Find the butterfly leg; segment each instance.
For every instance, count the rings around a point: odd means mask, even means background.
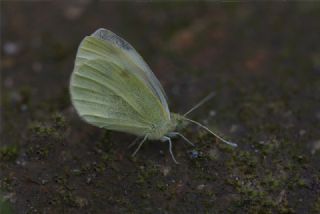
[[[132,156],[133,158],[140,149],[143,144],[147,139],[148,135],[147,134],[139,144],[136,150],[133,152]]]
[[[179,161],[178,163],[174,156],[172,150],[172,143],[170,138],[166,136],[163,136],[161,140],[162,141],[168,141],[169,145],[169,151],[173,160],[176,164],[179,164]]]
[[[127,148],[129,149],[137,143],[140,138],[141,137],[137,137],[133,142],[129,144]]]
[[[193,146],[195,146],[192,142],[185,137],[185,136],[178,132],[170,132],[169,134],[173,135],[177,135],[184,139],[186,142]]]

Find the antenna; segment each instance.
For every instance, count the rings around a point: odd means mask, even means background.
[[[192,120],[188,118],[184,118],[184,119],[197,125],[201,127],[212,134],[217,138],[221,140],[223,142],[233,147],[237,147],[238,145],[235,143],[227,141],[221,137],[219,136],[208,128],[200,123],[196,121]]]
[[[192,112],[193,111],[198,108],[213,97],[214,96],[216,95],[214,94],[216,93],[212,92],[204,98],[197,104],[184,114],[183,116],[185,116]]]

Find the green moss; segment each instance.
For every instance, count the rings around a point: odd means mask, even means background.
[[[1,177],[0,180],[0,189],[4,191],[7,191],[8,192],[12,190],[12,187],[13,181],[11,177]]]
[[[68,205],[66,206],[76,207],[78,206],[77,199],[72,192],[71,192],[67,190],[60,190],[57,195],[58,197],[57,199],[59,204],[62,204],[63,206]]]
[[[66,176],[62,175],[58,175],[54,177],[54,181],[58,184],[59,184],[65,187],[67,184],[68,180]]]
[[[19,147],[16,145],[12,145],[8,146],[4,146],[0,147],[0,160],[3,161],[12,161],[16,160],[17,156],[18,158],[19,152]]]
[[[135,179],[135,183],[141,185],[141,186],[145,186],[149,180],[150,181],[151,179],[158,178],[156,177],[160,176],[160,169],[156,166],[148,164],[144,165],[146,166],[140,166],[139,170],[138,168],[138,173]]]
[[[8,199],[4,197],[3,193],[1,191],[0,194],[0,213],[3,214],[12,214],[14,213],[13,210],[12,206]]]
[[[105,153],[101,155],[101,160],[104,162],[109,162],[115,159],[114,158],[111,154],[109,154]]]
[[[281,187],[282,181],[280,178],[274,176],[270,173],[266,175],[262,181],[262,183],[267,190],[270,191],[274,191],[280,188],[278,187]]]
[[[237,151],[237,148],[235,148],[220,141],[219,141],[217,145],[218,147],[221,151],[221,152],[225,153],[229,153],[232,154]]]
[[[239,208],[246,212],[247,213],[273,213],[274,208],[276,207],[275,203],[261,187],[259,186],[254,185],[253,182],[249,182],[245,183],[241,183],[237,188],[239,192],[241,197],[235,201],[234,202],[234,209],[238,210]]]
[[[304,179],[303,180],[302,178],[298,180],[297,183],[298,187],[303,188],[308,188],[309,186],[308,182]]]
[[[66,134],[66,121],[62,115],[58,113],[54,113],[45,120],[41,121],[34,121],[29,123],[27,129],[27,141],[34,142],[27,146],[26,152],[29,157],[36,159],[46,159],[54,147],[56,143],[62,142]]]
[[[39,122],[31,122],[28,127],[29,131],[37,137],[48,137],[53,136],[57,134],[55,129],[51,127],[46,124]]]
[[[165,183],[161,182],[159,182],[156,184],[156,188],[160,191],[165,191],[169,188],[168,187]]]
[[[112,148],[114,143],[113,142],[112,140],[111,142],[111,132],[107,130],[104,130],[102,137],[101,136],[98,142],[97,147],[103,151],[104,153],[105,151],[104,155],[105,154],[109,153]]]
[[[42,121],[34,121],[30,123],[29,123],[27,128],[29,132],[37,137],[54,137],[58,138],[61,136],[61,132],[65,132],[66,122],[65,118],[59,113],[58,114],[57,112],[52,114],[48,120]]]
[[[147,199],[151,198],[151,195],[148,193],[142,192],[140,196],[142,199]]]
[[[248,174],[252,173],[255,168],[256,168],[258,161],[257,155],[253,153],[248,151],[239,151],[235,153],[233,157],[235,163],[241,170],[243,172],[247,174]]]
[[[82,172],[85,173],[90,172],[91,168],[91,165],[89,163],[85,163],[80,166],[82,167],[80,167]]]
[[[99,164],[95,164],[94,167],[94,171],[101,174],[102,173],[105,171],[106,167],[104,163],[97,163]]]
[[[320,213],[320,196],[318,196],[318,197],[313,205],[312,210],[314,213]]]
[[[65,128],[66,126],[66,121],[63,115],[57,112],[55,113],[51,116],[53,124],[53,127],[57,129]]]

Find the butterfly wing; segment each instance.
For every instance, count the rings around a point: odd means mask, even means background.
[[[113,62],[99,58],[87,60],[75,68],[71,76],[70,89],[72,102],[79,115],[87,122],[96,126],[112,130],[125,132],[134,134],[139,136],[143,136],[151,130],[154,124],[161,123],[165,115],[165,111],[158,99],[141,80],[127,70],[124,66],[118,65]]]
[[[101,28],[96,31],[90,36],[86,37],[82,42],[78,51],[78,57],[77,55],[76,65],[79,65],[85,61],[89,59],[93,59],[99,57],[113,62],[119,64],[123,66],[131,73],[137,76],[152,92],[159,100],[166,112],[165,118],[170,119],[170,114],[167,102],[165,93],[160,83],[144,60],[130,44],[123,39],[112,32],[108,30]],[[93,47],[94,51],[91,51]],[[88,47],[92,47],[91,49]]]

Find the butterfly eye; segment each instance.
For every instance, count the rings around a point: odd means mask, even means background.
[[[187,123],[184,121],[180,119],[177,120],[176,128],[179,130],[184,129],[182,128],[186,127]]]

